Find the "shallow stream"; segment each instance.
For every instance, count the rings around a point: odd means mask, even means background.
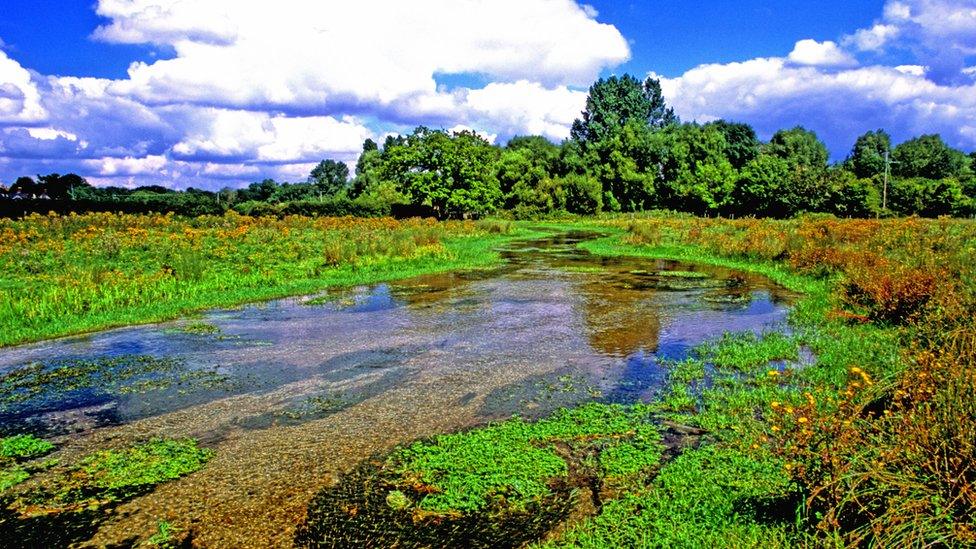
[[[119,506],[99,526],[91,542],[100,546],[154,533],[160,519],[191,530],[196,544],[209,547],[289,546],[313,496],[363,460],[415,439],[466,428],[518,414],[531,418],[590,400],[629,402],[654,398],[667,373],[660,360],[685,357],[695,346],[726,331],[768,330],[784,322],[792,296],[763,278],[734,271],[666,261],[597,258],[577,249],[576,244],[597,234],[569,233],[511,245],[503,250],[504,264],[495,269],[425,276],[387,284],[346,289],[205,313],[197,317],[0,350],[0,425],[6,433],[29,431],[57,442],[66,457],[113,445],[144,441],[153,437],[194,437],[217,452],[204,469]]]

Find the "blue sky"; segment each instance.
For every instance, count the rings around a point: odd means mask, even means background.
[[[231,0],[90,0],[6,0],[0,22],[0,183],[24,174],[75,171],[100,184],[218,187],[239,185],[265,177],[298,181],[321,157],[354,161],[363,139],[407,130],[414,125],[472,129],[501,142],[515,134],[538,133],[559,141],[585,101],[585,89],[597,76],[624,73],[661,75],[665,93],[684,120],[734,119],[749,122],[767,139],[776,129],[800,124],[816,130],[839,160],[859,133],[884,126],[898,139],[936,131],[965,151],[976,149],[976,0],[921,0],[788,2],[780,1],[695,2],[688,0],[632,2],[553,0],[442,0],[359,3],[279,0],[272,9]]]

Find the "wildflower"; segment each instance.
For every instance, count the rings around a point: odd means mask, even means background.
[[[799,417],[797,421],[802,424],[805,424],[809,421],[808,418],[804,417]]]
[[[771,402],[771,407],[774,409],[776,409],[781,406],[780,402],[776,401],[772,401],[774,402]]]
[[[775,377],[779,375],[781,373],[776,370],[772,370],[768,371],[768,376],[773,377]]]

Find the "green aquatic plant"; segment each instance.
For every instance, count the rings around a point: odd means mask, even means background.
[[[2,493],[25,481],[30,477],[30,473],[20,467],[14,466],[15,467],[0,468],[0,493]]]
[[[172,332],[195,335],[209,335],[221,333],[221,329],[216,325],[204,322],[194,322],[189,324],[183,325],[171,331],[174,331]]]
[[[29,434],[22,434],[0,439],[0,457],[5,458],[19,460],[31,459],[42,456],[50,452],[55,448],[54,444]]]
[[[717,368],[747,371],[766,366],[774,361],[794,361],[799,359],[799,343],[793,338],[778,332],[769,332],[759,335],[749,332],[741,333],[726,333],[720,340],[703,344],[695,349],[695,353],[703,360],[712,364]]]
[[[155,439],[146,443],[122,449],[99,451],[85,458],[70,472],[72,491],[80,495],[89,495],[102,499],[124,499],[162,482],[176,479],[199,470],[213,455],[213,451],[198,446],[196,441],[190,439],[176,440]]]
[[[703,279],[712,278],[706,273],[691,271],[669,270],[661,270],[653,273],[653,276],[667,278],[698,279]]]

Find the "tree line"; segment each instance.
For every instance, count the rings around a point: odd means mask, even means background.
[[[557,145],[540,136],[516,137],[497,147],[472,131],[452,132],[419,127],[408,135],[390,136],[381,144],[366,139],[353,174],[343,162],[323,160],[302,183],[255,182],[245,188],[213,192],[190,189],[179,192],[156,186],[131,189],[93,187],[76,175],[21,178],[0,194],[11,200],[58,203],[67,211],[89,209],[174,211],[185,214],[216,213],[232,208],[246,214],[367,215],[431,215],[445,219],[505,213],[524,219],[562,213],[588,214],[668,209],[701,215],[787,217],[810,212],[830,213],[841,217],[976,215],[976,153],[966,154],[947,145],[939,135],[923,135],[894,146],[890,134],[880,129],[859,136],[846,160],[831,165],[827,148],[815,133],[799,126],[777,132],[764,143],[749,124],[719,120],[703,124],[681,122],[664,100],[659,81],[623,75],[600,79],[590,88],[585,109],[573,125],[570,138]]]

